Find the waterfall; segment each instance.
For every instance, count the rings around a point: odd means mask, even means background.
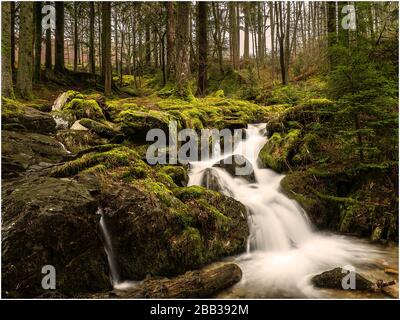
[[[247,246],[247,253],[236,258],[243,272],[243,279],[236,287],[240,290],[249,292],[253,291],[252,296],[270,297],[275,296],[317,296],[309,281],[312,275],[335,267],[359,263],[369,263],[378,255],[369,246],[342,236],[326,234],[315,232],[304,210],[294,201],[285,196],[280,189],[280,182],[284,176],[276,173],[271,170],[260,167],[257,160],[259,152],[267,141],[265,134],[265,124],[248,125],[246,132],[246,139],[239,143],[232,153],[223,155],[218,153],[210,158],[190,163],[189,181],[188,185],[202,185],[207,186],[211,173],[221,192],[238,200],[247,207],[249,214],[248,218],[250,233]],[[253,166],[256,182],[249,182],[239,176],[234,177],[222,168],[212,167],[216,163],[230,155],[241,155],[246,157]]]
[[[110,279],[111,283],[115,289],[120,290],[128,290],[133,288],[137,286],[138,282],[136,281],[122,281],[118,271],[118,266],[116,261],[112,243],[111,236],[107,227],[103,210],[103,208],[99,207],[97,213],[97,214],[101,215],[100,222],[100,228],[102,233],[104,244],[104,249],[106,253],[109,267],[110,271]]]
[[[110,276],[112,285],[114,286],[120,283],[120,279],[117,267],[117,265],[113,248],[109,231],[108,230],[105,220],[104,214],[103,212],[103,208],[98,208],[98,212],[101,216],[100,221],[100,227],[102,232],[104,243],[104,247],[107,257],[110,270]]]

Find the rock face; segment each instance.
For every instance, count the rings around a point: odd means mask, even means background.
[[[346,290],[342,285],[342,279],[348,275],[349,271],[344,270],[341,268],[336,268],[331,270],[327,271],[313,277],[312,282],[316,287],[336,289]],[[354,271],[355,279],[355,290],[371,290],[374,288],[374,284],[370,281]],[[345,284],[346,283],[350,282],[345,280]],[[350,290],[352,289],[347,289]]]
[[[223,257],[244,251],[248,232],[245,207],[233,199],[200,187],[190,187],[176,188],[173,194],[163,183],[147,180],[129,187],[120,183],[114,183],[108,186],[103,195],[104,200],[103,204],[110,233],[114,235],[113,244],[116,254],[117,262],[122,279],[140,279],[149,274],[167,276],[178,274],[198,267]]]
[[[98,291],[110,289],[107,260],[98,230],[98,224],[100,217],[96,215],[97,203],[84,186],[70,179],[58,179],[46,177],[32,178],[4,183],[2,190],[2,275],[3,295],[18,297],[34,297],[45,293],[41,285],[43,275],[41,271],[43,266],[48,265],[54,266],[56,270],[56,289],[65,294],[75,294],[79,292]]]
[[[252,183],[256,181],[252,165],[244,156],[240,155],[234,155],[220,161],[220,162],[212,166],[217,167],[223,168],[229,173],[233,176],[241,177]]]
[[[56,127],[56,123],[52,116],[48,113],[42,112],[34,108],[23,106],[13,100],[3,99],[2,102],[2,130],[9,130],[28,131],[42,133],[51,133],[55,132]]]
[[[37,133],[9,131],[4,130],[2,133],[2,172],[3,178],[8,178],[17,176],[21,173],[29,169],[37,169],[44,168],[55,163],[60,162],[67,153],[62,147],[60,143],[53,137]]]

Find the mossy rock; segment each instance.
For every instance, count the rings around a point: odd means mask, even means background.
[[[34,108],[28,107],[18,101],[5,98],[2,98],[2,106],[1,110],[2,114],[2,130],[13,130],[22,131],[20,130],[42,133],[52,133],[56,131],[56,123],[52,116],[48,113],[42,112]]]
[[[301,131],[297,129],[293,129],[286,134],[282,134],[275,132],[272,136],[267,142],[261,150],[259,154],[259,159],[264,166],[272,169],[278,172],[282,172],[287,170],[291,168],[292,163],[292,159],[294,155],[300,140]]]
[[[148,112],[131,110],[130,109],[121,112],[118,117],[116,121],[120,124],[122,132],[127,136],[135,140],[136,139],[143,140],[146,136],[147,132],[152,129],[160,129],[167,133],[168,129],[169,121],[174,119],[173,117],[163,112],[154,110],[149,110]]]
[[[64,112],[73,114],[77,120],[78,119],[87,118],[95,120],[104,120],[105,118],[102,110],[98,104],[96,100],[92,99],[93,100],[87,100],[76,98],[74,98],[63,107],[62,110]]]
[[[82,118],[79,123],[83,126],[90,130],[90,131],[95,133],[99,136],[103,138],[107,138],[109,139],[119,134],[119,132],[113,128],[112,129],[111,125],[105,122],[102,123],[91,119],[86,118]]]
[[[98,136],[98,135],[94,133],[89,131],[73,130],[59,130],[56,135],[57,140],[61,142],[65,147],[69,151],[72,153],[76,153],[89,147],[94,146],[105,144],[107,143],[107,140]]]
[[[160,172],[164,173],[170,177],[177,186],[181,186],[182,187],[187,185],[189,179],[186,168],[182,166],[163,166],[160,170]]]

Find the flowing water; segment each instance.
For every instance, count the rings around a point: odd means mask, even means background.
[[[211,174],[218,183],[221,192],[233,197],[245,205],[248,209],[249,214],[248,218],[250,231],[247,253],[235,258],[235,262],[239,264],[243,272],[243,278],[237,285],[222,294],[223,297],[243,297],[250,298],[265,297],[314,297],[329,296],[329,293],[314,289],[310,281],[312,275],[337,267],[349,265],[356,267],[356,271],[364,271],[385,260],[385,253],[383,248],[355,238],[317,232],[313,227],[304,211],[297,203],[284,195],[280,189],[280,181],[284,176],[259,166],[257,161],[258,153],[267,141],[265,133],[265,124],[250,125],[246,131],[246,139],[238,144],[232,153],[222,155],[219,147],[210,159],[190,163],[189,185],[205,185],[205,174]],[[239,176],[234,177],[222,168],[213,167],[214,164],[231,155],[243,155],[249,160],[253,167],[256,181],[252,183]],[[387,263],[397,263],[397,256]]]

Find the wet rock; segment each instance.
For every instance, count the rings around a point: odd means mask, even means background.
[[[316,287],[346,290],[344,287],[343,289],[342,282],[343,278],[347,276],[349,277],[349,271],[341,268],[337,268],[327,271],[313,277],[312,282]],[[355,281],[355,290],[373,290],[375,287],[374,283],[373,283],[359,274],[354,271]],[[344,280],[346,284],[351,283],[347,278]],[[352,289],[347,289],[348,291]]]
[[[31,177],[3,183],[2,194],[2,280],[3,296],[16,297],[35,297],[46,293],[41,284],[43,275],[41,271],[43,266],[48,265],[54,266],[56,270],[56,287],[59,293],[71,296],[78,292],[95,292],[109,289],[108,264],[98,229],[98,225],[100,217],[96,215],[97,205],[95,200],[83,185],[69,179],[58,179],[46,177]]]
[[[218,163],[212,166],[215,167],[223,168],[229,173],[233,176],[241,177],[252,183],[256,181],[252,164],[242,155],[233,155],[222,160]]]

